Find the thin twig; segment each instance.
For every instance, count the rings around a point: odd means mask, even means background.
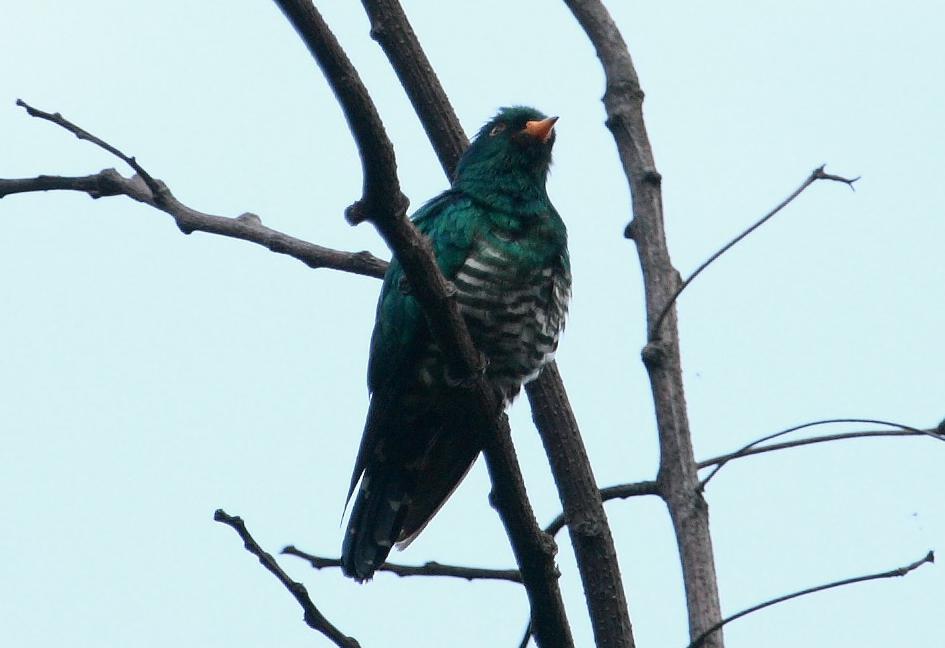
[[[388,572],[401,577],[420,576],[434,576],[460,578],[468,581],[479,580],[499,580],[522,584],[522,578],[518,569],[493,569],[462,566],[444,564],[433,561],[418,566],[404,565],[386,562],[376,568],[377,571]],[[341,560],[337,558],[330,558],[313,555],[300,550],[290,544],[281,550],[280,554],[296,556],[305,560],[315,569],[340,568]]]
[[[73,133],[78,139],[88,141],[112,154],[127,163],[142,179],[154,195],[157,202],[161,202],[163,191],[163,185],[159,183],[144,169],[139,165],[133,156],[128,156],[115,147],[66,119],[59,113],[49,113],[35,108],[20,99],[16,99],[16,105],[24,108],[30,116],[49,121]]]
[[[859,423],[881,425],[899,428],[911,434],[928,436],[941,441],[945,441],[942,435],[933,430],[923,430],[898,423],[877,419],[855,418],[836,418],[813,421],[791,427],[755,440],[732,453],[698,464],[699,468],[716,465],[715,469],[698,485],[701,492],[710,480],[731,460],[750,454],[758,454],[749,451],[759,444],[799,430],[822,425],[842,423]],[[805,444],[804,442],[796,442],[792,444],[783,444],[779,447],[772,446],[761,451],[768,451]],[[857,436],[876,436],[879,434],[857,433],[851,433]],[[816,440],[806,440],[806,443],[816,443]]]
[[[752,225],[722,247],[699,266],[677,287],[661,311],[650,331],[649,342],[657,339],[661,325],[671,307],[677,300],[679,296],[698,275],[722,255],[770,219],[795,199],[817,180],[827,180],[844,183],[854,189],[854,184],[860,177],[850,179],[824,172],[825,164],[812,171],[802,184],[791,194],[773,209]]]
[[[734,620],[770,606],[795,598],[825,590],[866,581],[904,576],[921,566],[925,564],[934,562],[934,551],[929,551],[922,559],[902,567],[879,573],[869,575],[850,578],[810,588],[797,592],[772,599],[751,607],[725,618],[706,630],[692,641],[687,648],[699,648],[709,636],[723,626]]]
[[[891,431],[862,431],[803,438],[795,441],[784,442],[760,447],[753,447],[749,449],[730,453],[702,461],[698,463],[700,469],[719,464],[734,459],[781,450],[821,443],[858,438],[871,438],[917,436],[931,436],[935,438],[941,438],[941,434],[934,430],[921,430],[917,431],[901,430]]]
[[[304,585],[293,580],[285,573],[272,556],[261,548],[248,531],[243,520],[237,516],[230,516],[221,509],[217,509],[214,515],[214,520],[226,524],[235,530],[243,541],[245,549],[256,556],[261,564],[277,578],[288,591],[292,594],[304,611],[304,620],[308,626],[324,635],[341,648],[360,648],[359,643],[353,638],[344,634],[327,619],[318,609],[310,598]]]

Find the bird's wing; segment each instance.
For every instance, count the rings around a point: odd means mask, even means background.
[[[368,385],[371,392],[376,392],[392,381],[400,381],[410,367],[411,361],[416,359],[419,345],[425,342],[429,334],[421,307],[406,284],[402,267],[395,257],[385,277],[377,309],[375,327],[372,335],[368,373]],[[447,279],[452,279],[466,260],[479,234],[480,225],[470,212],[476,208],[462,195],[447,191],[419,208],[413,219],[419,230],[430,239],[438,266]]]
[[[378,303],[375,326],[372,336],[368,372],[368,384],[372,398],[348,493],[349,499],[378,441],[378,434],[386,427],[384,423],[392,408],[398,407],[402,388],[411,383],[416,363],[429,339],[429,331],[421,308],[405,283],[403,269],[395,257],[386,274]],[[438,266],[447,279],[452,279],[466,260],[480,234],[481,222],[473,213],[476,208],[464,195],[448,190],[427,203],[417,211],[413,219],[419,230],[430,239]]]

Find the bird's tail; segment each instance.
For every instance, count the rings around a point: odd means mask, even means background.
[[[374,465],[365,473],[348,523],[342,548],[342,570],[348,576],[362,582],[371,578],[376,568],[384,563],[395,542],[399,539],[408,507],[408,488],[404,471],[390,462],[382,462]]]

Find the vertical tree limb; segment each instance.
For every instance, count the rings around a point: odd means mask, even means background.
[[[607,10],[599,0],[564,0],[593,44],[605,72],[606,90],[603,99],[607,115],[607,126],[611,130],[632,194],[633,219],[626,234],[635,241],[644,280],[648,330],[652,330],[664,306],[669,303],[681,279],[671,263],[664,233],[661,192],[661,177],[656,169],[642,114],[643,93],[626,44]],[[690,639],[722,620],[708,518],[708,507],[698,488],[697,468],[693,453],[683,387],[676,312],[674,306],[665,315],[660,335],[645,346],[643,354],[656,410],[660,446],[659,491],[667,505],[673,524],[681,560],[688,608]],[[713,648],[723,647],[722,633],[715,633],[704,644]]]
[[[537,427],[542,438],[566,516],[585,593],[597,646],[629,648],[634,645],[629,613],[612,536],[590,463],[560,375],[552,363],[526,388]],[[414,106],[447,175],[451,177],[460,156],[468,144],[457,117],[399,3],[395,0],[362,0],[371,22],[371,33],[385,52]]]

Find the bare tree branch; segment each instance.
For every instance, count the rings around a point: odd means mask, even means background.
[[[344,634],[327,619],[318,609],[310,598],[304,585],[292,580],[281,568],[272,556],[261,548],[248,531],[243,520],[237,516],[230,516],[221,509],[217,509],[214,515],[214,520],[226,524],[235,530],[243,541],[245,549],[256,556],[261,564],[276,577],[297,601],[304,611],[304,620],[309,627],[321,633],[341,648],[360,648],[359,643],[353,638]]]
[[[361,0],[371,21],[371,37],[378,42],[387,56],[410,100],[447,176],[451,178],[459,159],[468,146],[468,141],[450,102],[403,10],[397,0]]]
[[[396,161],[393,147],[386,133],[381,119],[360,77],[335,37],[311,2],[304,0],[275,0],[321,68],[342,110],[357,145],[362,164],[363,176],[362,198],[347,209],[346,217],[352,225],[370,219],[377,221],[404,221],[408,201],[401,191],[396,172]]]
[[[930,550],[923,558],[908,565],[880,573],[850,578],[810,588],[797,592],[772,599],[751,607],[725,618],[703,632],[690,643],[687,648],[698,648],[702,646],[709,636],[728,623],[744,616],[773,605],[816,592],[866,581],[904,576],[921,566],[925,564],[934,562],[934,553]]]
[[[421,576],[434,576],[458,578],[470,581],[475,580],[499,580],[522,584],[522,578],[520,572],[516,569],[491,569],[442,564],[434,561],[430,561],[422,565],[414,566],[397,564],[386,562],[375,569],[379,571],[392,573],[400,577]],[[314,569],[339,568],[341,564],[341,559],[316,556],[299,550],[293,545],[283,547],[282,554],[295,556],[306,560]]]
[[[603,100],[610,129],[631,191],[633,216],[628,232],[635,242],[643,274],[648,330],[652,329],[662,310],[679,284],[679,275],[672,265],[666,242],[662,212],[661,177],[656,168],[642,112],[644,95],[627,46],[615,23],[600,0],[564,0],[593,44],[605,74],[606,88]],[[643,359],[651,385],[660,444],[659,492],[667,505],[677,539],[686,593],[690,637],[695,637],[722,618],[708,518],[708,507],[700,492],[686,409],[675,308],[669,307],[661,339],[648,342],[643,351]],[[722,633],[714,633],[708,641],[711,648],[722,648]]]
[[[252,242],[267,248],[273,252],[293,257],[314,269],[325,268],[374,277],[383,277],[388,263],[365,251],[353,253],[336,250],[309,243],[263,225],[258,215],[248,213],[232,218],[208,214],[192,209],[177,200],[163,182],[157,179],[151,180],[162,188],[163,200],[159,203],[140,175],[126,178],[113,169],[106,169],[96,174],[77,177],[46,176],[18,179],[0,179],[0,198],[19,193],[58,190],[65,190],[85,193],[94,198],[122,195],[165,212],[173,217],[179,229],[186,234],[198,231]]]
[[[801,185],[784,200],[760,219],[722,247],[699,266],[677,287],[659,314],[649,333],[649,341],[657,340],[660,327],[668,311],[677,300],[679,296],[696,277],[711,264],[726,252],[770,219],[795,199],[817,180],[827,180],[844,183],[852,189],[854,184],[860,177],[850,179],[824,172],[825,164],[813,170]]]
[[[592,469],[561,379],[555,365],[551,364],[526,388],[536,425],[543,440],[563,508],[579,518],[569,528],[597,645],[630,648],[633,644],[632,629],[612,536],[594,478]],[[447,175],[452,177],[456,164],[468,143],[454,111],[419,42],[397,0],[362,0],[372,25],[371,34],[380,44],[410,98]]]
[[[814,443],[822,442],[844,438],[853,438],[867,436],[891,436],[893,433],[852,433],[845,435],[835,435],[770,446],[763,448],[754,448],[759,444],[788,434],[795,431],[821,425],[843,423],[860,423],[882,425],[900,428],[910,435],[924,435],[945,442],[945,437],[939,432],[935,430],[922,430],[898,423],[876,419],[854,418],[835,418],[804,423],[760,438],[753,441],[734,452],[698,464],[699,468],[716,465],[715,469],[704,479],[699,483],[699,489],[703,490],[707,484],[730,460],[753,454]]]
[[[405,216],[406,202],[400,193],[393,150],[371,99],[354,68],[321,16],[310,3],[302,0],[276,0],[317,61],[343,109],[361,154],[365,177],[362,199],[349,209],[348,218],[353,224],[367,219],[374,225],[398,258],[410,283],[412,293],[424,310],[431,332],[456,376],[467,376],[471,384],[469,396],[473,411],[479,415],[485,458],[493,486],[491,501],[499,512],[508,535],[528,593],[532,618],[540,646],[569,648],[573,643],[558,583],[558,573],[554,561],[556,549],[553,539],[539,529],[525,491],[524,484],[511,441],[507,418],[502,414],[495,395],[484,379],[483,361],[472,341],[453,296],[455,291],[439,270],[428,241]]]

